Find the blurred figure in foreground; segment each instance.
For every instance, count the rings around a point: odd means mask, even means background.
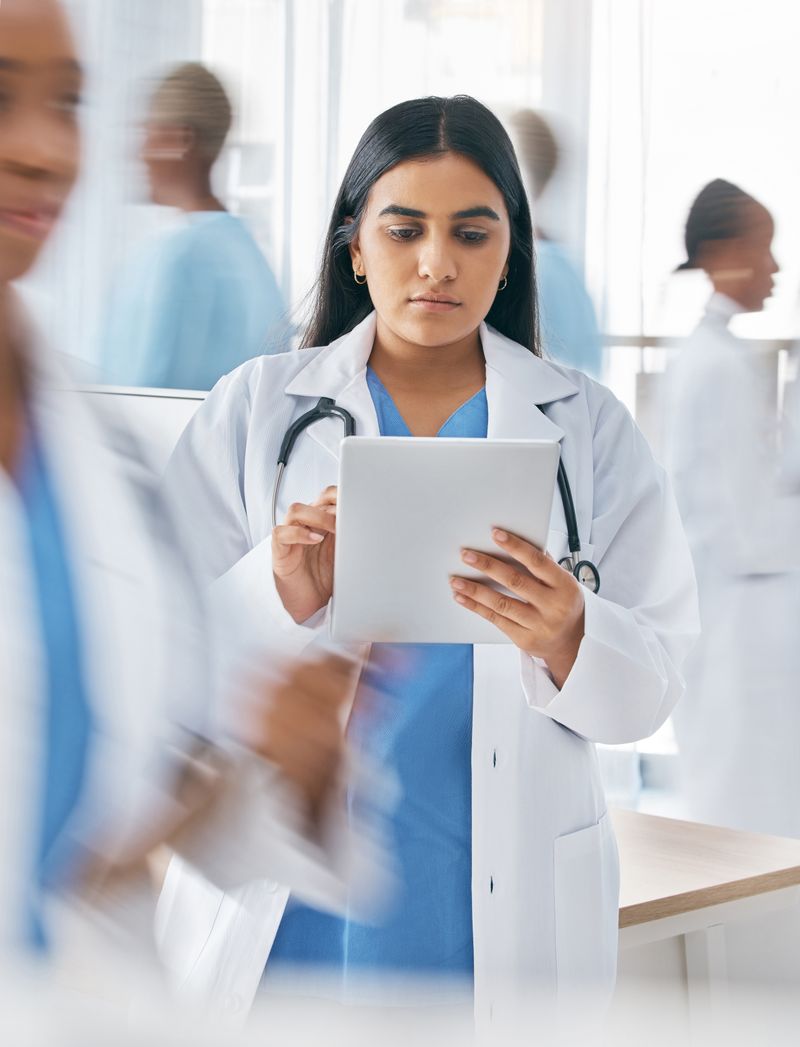
[[[797,498],[781,490],[777,416],[777,374],[774,356],[737,338],[728,328],[735,315],[760,312],[771,293],[778,267],[772,253],[774,222],[767,208],[733,184],[717,178],[701,191],[689,211],[685,232],[687,259],[679,269],[704,269],[714,288],[704,316],[667,374],[667,459],[697,571],[703,636],[687,663],[687,696],[674,714],[688,808],[695,819],[740,829],[800,837],[800,764],[795,757],[800,731],[800,703],[797,699],[800,651],[793,632],[800,617],[800,578],[797,552],[800,521]]]
[[[515,139],[521,166],[532,198],[531,207],[536,225],[536,275],[538,287],[542,344],[549,356],[558,363],[579,369],[594,378],[601,378],[603,366],[602,340],[592,302],[581,277],[562,246],[548,236],[536,220],[537,204],[556,173],[560,158],[559,146],[551,127],[540,113],[527,109],[517,112],[511,119],[512,134]]]
[[[0,7],[0,442],[0,587],[3,593],[0,639],[0,877],[0,962],[27,953],[57,961],[70,951],[77,928],[95,924],[78,916],[103,911],[110,924],[147,950],[148,929],[144,858],[165,841],[220,889],[275,878],[324,905],[342,905],[351,888],[356,837],[345,832],[342,717],[355,684],[356,665],[334,654],[279,667],[273,659],[243,666],[250,675],[237,723],[214,699],[215,647],[190,570],[179,554],[182,521],[158,497],[125,435],[103,429],[84,401],[67,389],[22,312],[11,285],[34,265],[59,216],[79,171],[78,110],[82,77],[71,36],[57,0],[4,0]],[[94,975],[106,974],[106,962],[94,953]],[[181,947],[180,928],[173,928],[174,948]]]
[[[177,209],[180,216],[175,228],[137,248],[114,282],[100,349],[102,374],[107,381],[120,385],[209,390],[219,378],[253,356],[287,347],[280,343],[284,305],[276,280],[263,254],[242,221],[228,212],[212,192],[211,175],[232,124],[232,108],[221,82],[201,64],[191,63],[176,68],[157,86],[150,101],[142,153],[153,203]]]

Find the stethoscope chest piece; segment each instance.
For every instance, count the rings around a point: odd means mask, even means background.
[[[559,565],[573,575],[579,583],[593,593],[598,593],[600,586],[600,580],[598,568],[591,561],[585,560],[581,560],[574,564],[572,557],[567,556],[559,560]]]

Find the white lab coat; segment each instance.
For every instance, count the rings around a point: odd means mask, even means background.
[[[166,794],[174,779],[176,747],[186,748],[186,731],[205,732],[219,723],[211,712],[210,651],[213,645],[190,574],[176,553],[175,538],[181,526],[158,500],[148,471],[130,455],[131,437],[103,426],[79,394],[69,391],[44,355],[32,359],[33,385],[29,409],[41,441],[60,510],[75,595],[87,690],[94,723],[84,793],[67,830],[76,840],[100,851],[124,847],[174,813]],[[0,954],[19,940],[18,919],[32,871],[41,804],[45,658],[42,650],[26,528],[18,490],[0,469],[0,762]],[[343,906],[348,889],[354,886],[350,863],[366,876],[376,855],[343,832],[344,810],[331,812],[330,834],[320,844],[307,841],[295,798],[272,766],[234,746],[227,747],[235,764],[216,812],[183,840],[184,853],[221,887],[232,888],[265,876],[280,876],[323,905]],[[58,920],[61,904],[53,907],[54,955],[59,953],[58,927],[77,927],[77,920]]]
[[[800,730],[800,704],[797,700],[800,652],[793,628],[800,619],[800,542],[800,499],[781,484],[777,423],[777,372],[775,355],[744,343],[729,331],[728,324],[741,308],[726,296],[714,294],[703,317],[667,374],[667,462],[696,566],[703,636],[686,663],[687,695],[674,716],[687,811],[698,820],[740,829],[800,837],[800,765],[795,756]]]
[[[679,667],[696,631],[695,587],[689,554],[667,481],[627,412],[608,391],[580,374],[543,361],[484,325],[480,331],[485,358],[490,437],[560,440],[575,499],[584,555],[598,562],[604,595],[585,594],[585,637],[572,673],[560,692],[543,666],[510,645],[475,646],[472,751],[472,874],[476,1017],[483,1020],[503,993],[523,986],[528,994],[581,982],[606,989],[614,983],[617,940],[618,874],[616,847],[601,784],[594,742],[624,743],[649,735],[664,721],[683,690]],[[364,374],[376,331],[374,314],[332,345],[249,362],[220,382],[185,431],[167,471],[167,482],[197,507],[200,553],[210,580],[245,606],[262,629],[279,633],[292,643],[310,642],[325,629],[327,612],[299,627],[284,610],[274,586],[270,562],[271,496],[279,445],[289,424],[327,395],[355,416],[358,435],[377,436],[380,431]],[[287,892],[270,895],[263,888],[239,928],[244,947],[195,907],[194,918],[207,932],[201,952],[186,957],[186,980],[213,992],[220,978],[248,980],[248,967],[263,969],[286,902]],[[341,422],[326,419],[300,436],[282,480],[279,519],[293,501],[309,502],[337,480]],[[548,546],[555,558],[567,552],[563,509],[556,497]],[[258,935],[260,951],[249,947]]]

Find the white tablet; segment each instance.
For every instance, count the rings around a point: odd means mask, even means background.
[[[464,564],[459,553],[464,546],[501,555],[491,538],[492,527],[504,528],[543,549],[546,543],[560,450],[552,441],[393,437],[371,438],[345,438],[341,447],[331,635],[340,642],[437,643],[509,643],[501,631],[454,601],[449,581],[451,576],[481,577]]]

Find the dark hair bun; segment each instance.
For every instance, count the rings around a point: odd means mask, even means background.
[[[716,178],[702,189],[691,206],[687,219],[684,236],[687,259],[677,270],[696,269],[699,249],[705,242],[731,239],[743,235],[747,228],[747,210],[749,205],[760,206],[754,198],[732,183]]]

